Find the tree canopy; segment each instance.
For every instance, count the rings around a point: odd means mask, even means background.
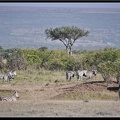
[[[67,51],[68,49],[68,55],[71,55],[72,47],[74,45],[75,41],[84,36],[88,36],[89,32],[90,31],[86,31],[83,29],[81,29],[75,26],[70,26],[72,27],[68,26],[63,26],[61,27],[56,28],[52,29],[54,28],[47,29],[46,28],[45,33],[47,37],[48,38],[52,40],[52,41],[54,40],[58,40],[62,42],[66,48]]]

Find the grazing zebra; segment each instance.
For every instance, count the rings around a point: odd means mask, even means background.
[[[79,70],[76,72],[77,78],[78,80],[82,80],[82,77],[85,76],[86,76],[86,74],[87,70]]]
[[[74,71],[67,71],[66,74],[66,78],[67,80],[71,80],[72,77],[74,77]]]
[[[93,75],[96,76],[97,72],[97,70],[93,70],[92,71],[88,71],[86,72],[86,76],[89,80]]]
[[[3,79],[3,83],[4,82],[9,80],[9,82],[15,78],[13,77],[17,75],[16,71],[11,71],[6,73],[5,73],[2,78]]]
[[[18,97],[19,99],[19,95],[17,91],[14,91],[16,92],[12,95],[14,96],[4,96],[0,97],[0,101],[16,101],[17,99]]]

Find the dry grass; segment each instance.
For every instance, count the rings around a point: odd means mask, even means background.
[[[6,95],[12,96],[15,90],[19,91],[20,97],[16,102],[0,102],[0,116],[3,117],[44,117],[78,117],[76,116],[82,117],[93,116],[91,117],[97,116],[101,117],[102,116],[107,117],[105,116],[112,117],[113,116],[118,117],[120,114],[120,107],[118,107],[120,103],[118,100],[117,88],[118,86],[113,80],[113,83],[108,86],[108,90],[105,83],[103,83],[103,80],[100,74],[94,77],[90,80],[86,80],[85,77],[83,81],[77,81],[76,77],[71,80],[70,82],[66,81],[65,75],[64,71],[60,72],[56,71],[42,71],[30,70],[28,71],[19,71],[17,72],[18,74],[14,81],[12,81],[9,85],[8,83],[0,84],[0,96],[8,96]],[[55,83],[56,79],[59,82]]]

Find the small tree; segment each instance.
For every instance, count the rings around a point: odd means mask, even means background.
[[[111,77],[113,76],[114,71],[113,66],[111,61],[106,61],[108,62],[100,63],[98,66],[98,70],[101,74],[105,82],[107,82],[107,83],[111,81]]]
[[[26,69],[27,65],[27,61],[24,56],[24,52],[23,54],[22,50],[17,50],[13,52],[10,56],[10,57],[7,62],[8,66],[9,69],[12,70],[16,69],[21,70],[22,69]]]
[[[51,41],[56,40],[58,40],[62,42],[66,48],[67,52],[68,50],[68,55],[69,57],[72,53],[72,46],[74,45],[75,41],[84,36],[87,36],[89,32],[81,29],[77,27],[73,26],[72,27],[66,26],[62,27],[61,27],[53,29],[52,28],[48,29],[45,30],[45,33],[48,39],[49,38],[53,40]]]
[[[111,81],[113,76],[115,76],[118,82],[120,74],[120,50],[105,48],[105,49],[96,54],[95,56],[97,59],[95,60],[98,65],[98,70],[102,75],[104,79],[106,82],[110,82]]]

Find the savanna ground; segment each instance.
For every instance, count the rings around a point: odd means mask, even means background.
[[[77,81],[76,76],[70,81],[66,81],[65,74],[65,72],[51,71],[32,70],[29,70],[25,71],[17,71],[17,75],[14,80],[10,83],[0,83],[0,96],[12,96],[16,89],[19,93],[20,97],[18,98],[16,102],[12,102],[0,101],[0,117],[119,117],[120,115],[120,102],[118,99],[118,85],[115,80],[114,77],[112,83],[107,86],[107,85],[103,80],[102,76],[98,73],[97,76],[93,77],[92,79],[86,80],[86,78],[85,78],[81,81]]]

